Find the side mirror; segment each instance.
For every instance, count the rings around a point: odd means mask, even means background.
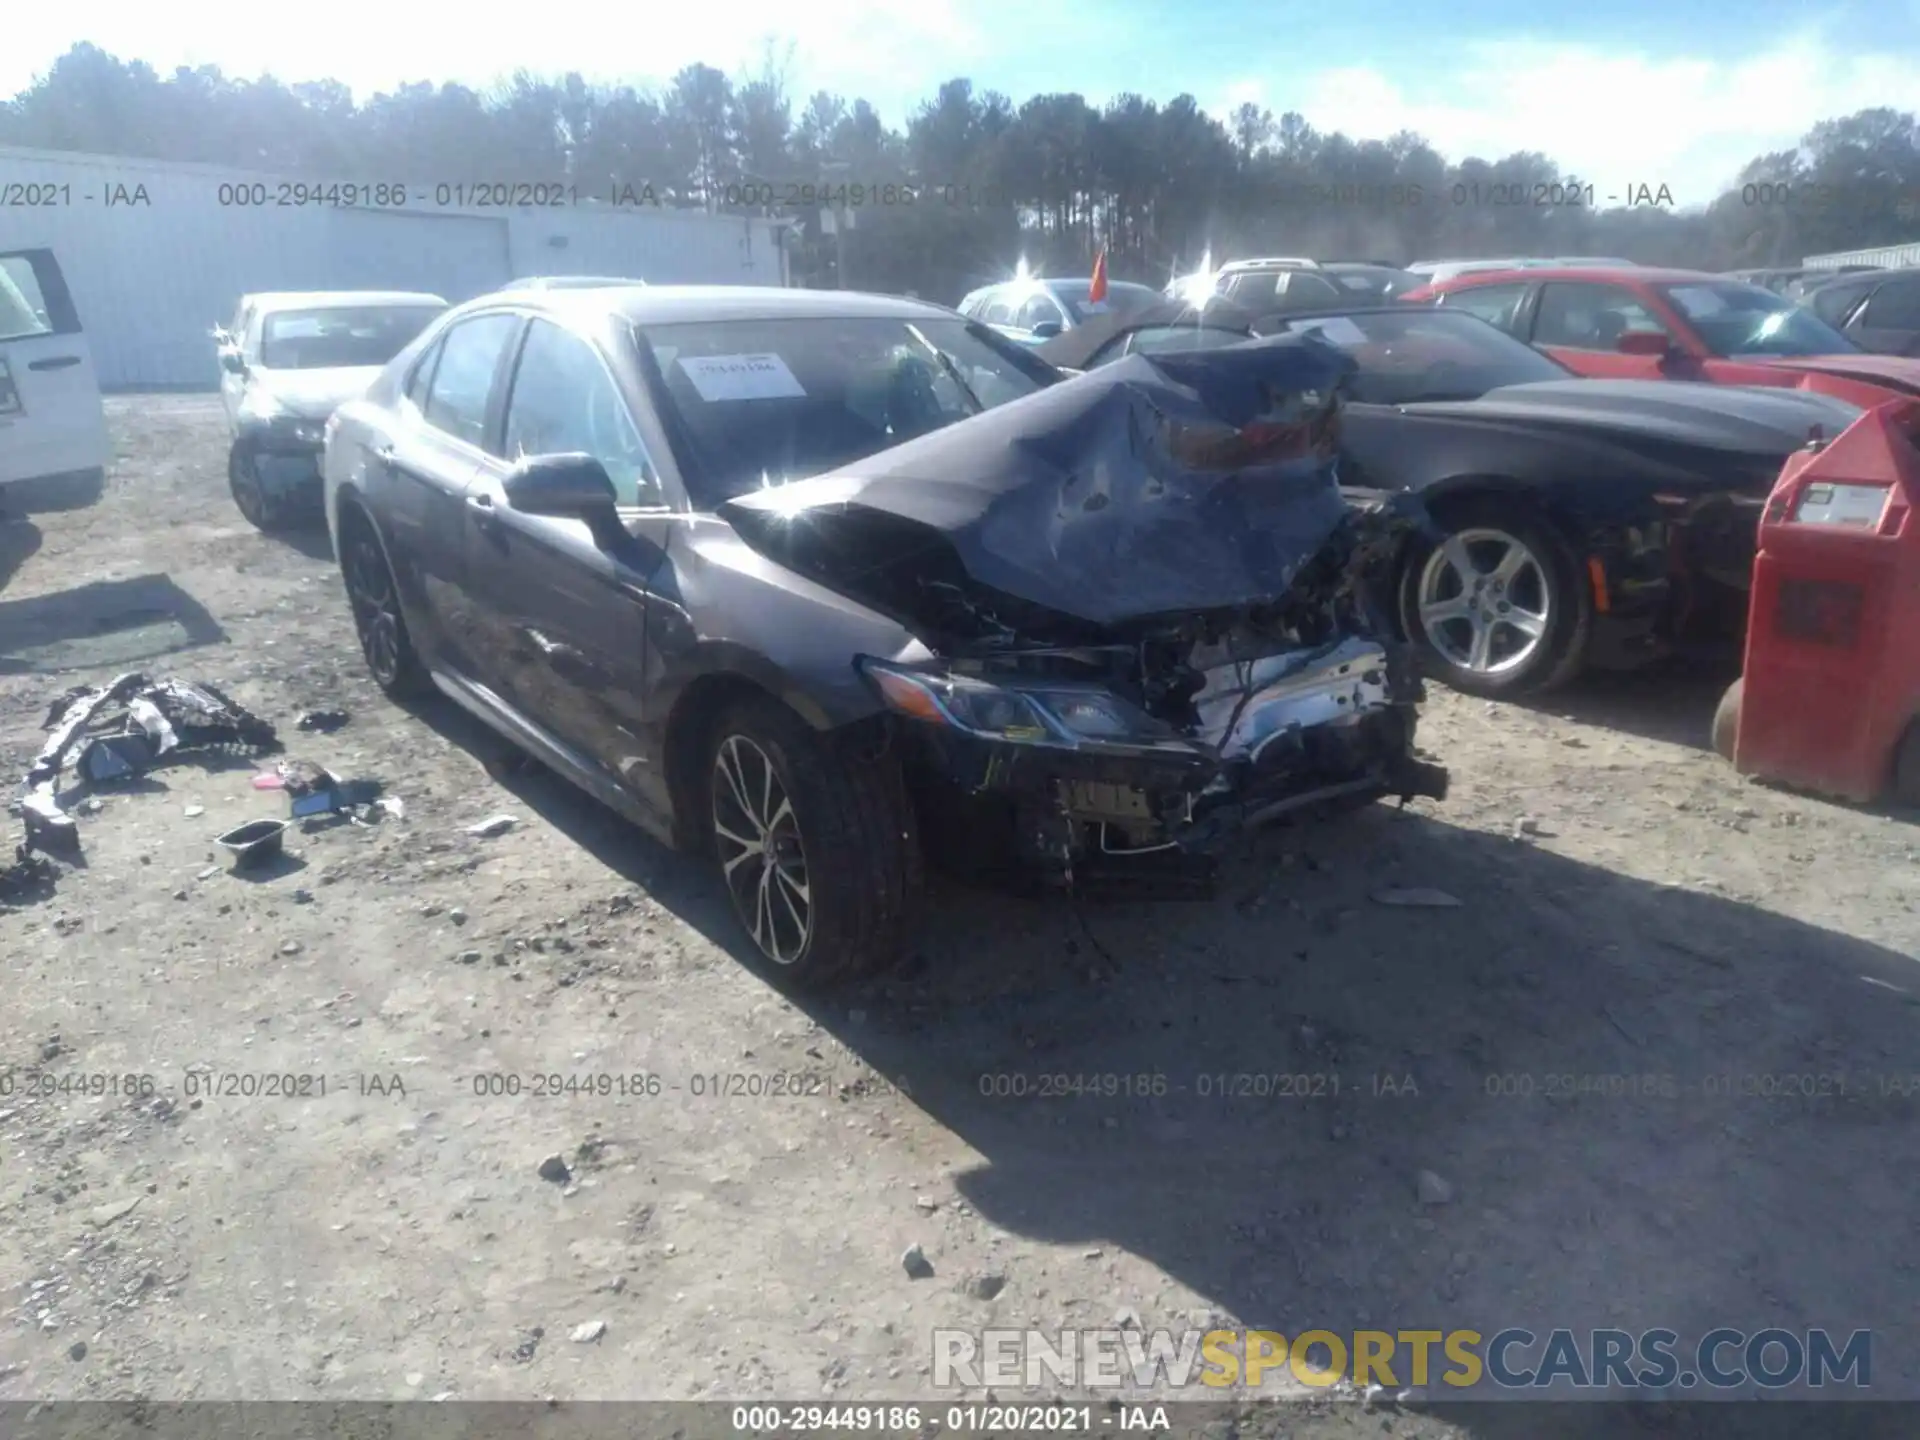
[[[1657,331],[1628,331],[1619,336],[1616,342],[1616,348],[1619,353],[1659,358],[1664,358],[1671,354],[1673,348],[1668,335]]]
[[[220,358],[220,364],[223,371],[236,375],[244,375],[247,370],[246,360],[236,351],[228,350],[222,352]]]
[[[597,528],[603,525],[617,525],[616,490],[601,461],[583,452],[526,457],[504,479],[503,488],[509,506],[520,513],[584,520]]]
[[[1031,327],[1031,333],[1036,337],[1043,340],[1054,338],[1060,335],[1063,331],[1063,327],[1059,321],[1047,320],[1039,322]]]

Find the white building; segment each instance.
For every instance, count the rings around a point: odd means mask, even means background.
[[[82,316],[104,388],[212,388],[218,378],[209,329],[230,319],[240,294],[260,291],[348,289],[427,290],[457,303],[524,276],[563,274],[633,276],[655,283],[787,284],[784,221],[671,209],[654,203],[638,183],[601,196],[558,185],[475,188],[474,178],[427,184],[268,175],[211,166],[0,147],[0,252],[41,247],[53,249]]]
[[[1889,268],[1920,265],[1920,241],[1894,246],[1874,248],[1805,257],[1801,263],[1805,268],[1816,270],[1836,269],[1846,265],[1862,265]]]

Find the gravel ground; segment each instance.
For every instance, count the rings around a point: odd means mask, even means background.
[[[100,504],[0,527],[0,760],[23,772],[53,694],[126,667],[213,681],[280,726],[290,753],[387,784],[405,819],[290,835],[288,867],[257,884],[217,871],[212,835],[285,803],[249,787],[250,764],[171,766],[81,817],[86,859],[47,901],[0,913],[0,1069],[0,1399],[924,1399],[934,1328],[997,1326],[1455,1327],[1874,1328],[1874,1393],[1920,1395],[1914,1279],[1920,835],[1910,824],[1739,782],[1704,747],[1718,676],[1599,679],[1536,709],[1434,694],[1422,740],[1454,769],[1454,797],[1263,834],[1210,904],[1073,906],[942,887],[918,953],[900,973],[851,993],[794,1004],[747,970],[718,884],[543,773],[501,772],[499,746],[447,705],[397,710],[365,680],[324,538],[263,538],[231,506],[217,401],[179,396],[111,400],[118,455]],[[1291,1434],[1585,1435],[1589,1406],[1516,1427],[1490,1405],[1438,1417],[1322,1400],[1288,1409]],[[659,1076],[660,1094],[534,1096],[533,1076]],[[1047,1077],[1164,1076],[1160,1095],[1038,1094]],[[1381,904],[1381,887],[1430,887],[1459,902],[1441,909]],[[88,1076],[153,1075],[153,1095],[87,1095]],[[255,1075],[312,1076],[301,1099],[242,1093]],[[293,717],[316,706],[352,712],[334,735],[295,732]],[[1267,1094],[1273,1075],[1315,1076],[1305,1097]],[[499,811],[518,823],[490,839],[465,828]],[[933,1274],[910,1279],[901,1254],[919,1244]]]

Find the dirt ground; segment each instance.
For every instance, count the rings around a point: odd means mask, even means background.
[[[23,773],[53,695],[128,667],[212,681],[279,726],[290,753],[387,784],[405,819],[289,835],[290,865],[258,884],[229,875],[210,838],[286,802],[249,787],[250,763],[174,765],[80,816],[86,858],[47,900],[0,913],[0,1399],[890,1399],[928,1396],[932,1330],[943,1327],[1465,1328],[1873,1328],[1873,1393],[1920,1395],[1916,1295],[1920,829],[1739,780],[1704,747],[1719,675],[1600,677],[1537,709],[1434,693],[1421,740],[1453,769],[1453,797],[1263,834],[1210,904],[1072,906],[941,887],[918,953],[900,974],[825,1001],[788,1002],[745,968],[720,886],[543,772],[492,775],[500,747],[447,705],[397,710],[365,678],[323,535],[291,542],[255,534],[226,496],[222,421],[210,396],[112,400],[117,457],[100,504],[0,528],[0,763]],[[1442,1416],[1322,1402],[1290,1412],[1291,1434],[1506,1435],[1495,1404]],[[1044,1076],[1165,1076],[1160,1096],[1036,1095]],[[534,1076],[660,1076],[659,1094],[534,1096]],[[204,1092],[260,1074],[324,1077],[323,1097]],[[1272,1075],[1319,1075],[1310,1098],[1218,1092]],[[1403,909],[1372,898],[1382,886],[1440,889],[1458,906]],[[152,1075],[152,1095],[64,1093],[106,1076]],[[301,734],[291,722],[315,706],[352,712],[337,734]],[[500,811],[518,823],[491,839],[464,828]],[[901,1254],[918,1243],[934,1274],[910,1279]],[[1447,1199],[1423,1204],[1420,1171],[1440,1176]],[[558,1152],[572,1179],[539,1174]]]

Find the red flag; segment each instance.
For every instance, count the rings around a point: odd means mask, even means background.
[[[1099,303],[1106,299],[1108,291],[1106,260],[1105,250],[1101,250],[1097,257],[1093,269],[1088,298],[1089,303]]]

